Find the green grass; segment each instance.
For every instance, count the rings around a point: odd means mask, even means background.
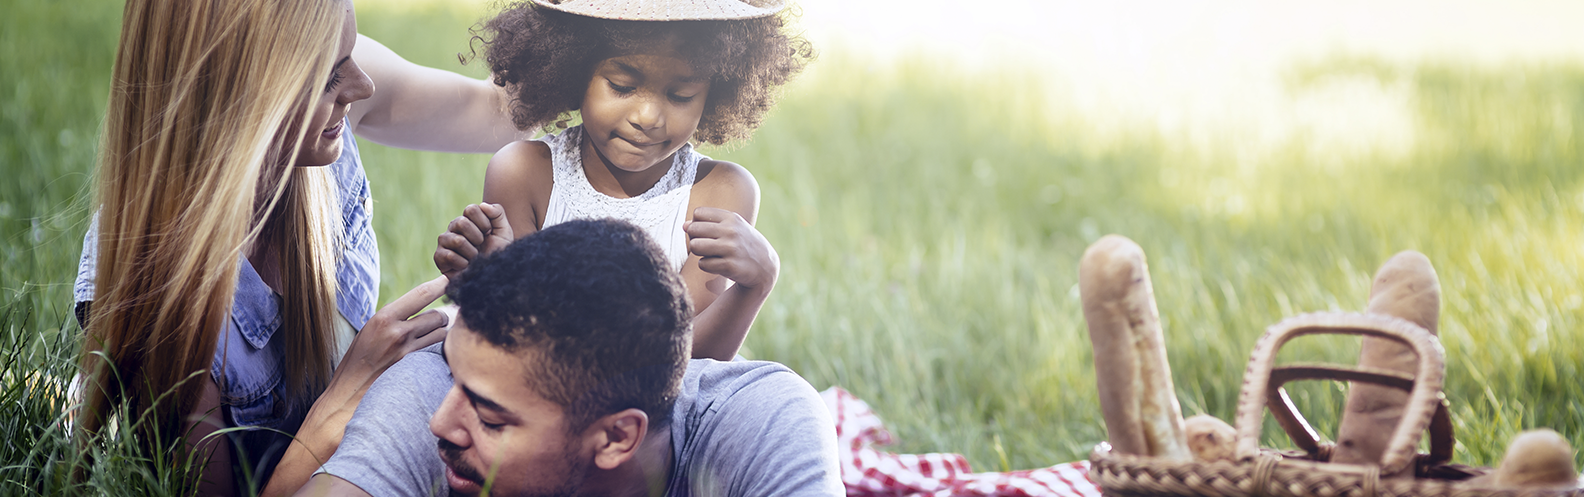
[[[1204,141],[1141,125],[1108,132],[1076,115],[1051,112],[1065,96],[1046,92],[1034,76],[1011,72],[967,73],[915,59],[877,67],[822,46],[823,55],[747,144],[707,153],[748,166],[764,190],[759,226],[782,256],[782,278],[748,339],[744,355],[787,363],[819,388],[840,384],[871,403],[900,441],[893,451],[961,451],[981,470],[1030,468],[1083,458],[1105,436],[1094,390],[1093,364],[1076,292],[1076,263],[1085,246],[1107,232],[1130,236],[1147,252],[1184,414],[1206,412],[1230,421],[1248,352],[1265,326],[1307,311],[1363,309],[1374,268],[1399,249],[1422,250],[1436,265],[1443,291],[1441,334],[1449,359],[1447,389],[1460,442],[1456,462],[1496,464],[1510,437],[1523,429],[1547,426],[1584,445],[1584,387],[1577,381],[1584,358],[1584,274],[1584,67],[1574,64],[1477,65],[1458,61],[1386,62],[1360,55],[1294,64],[1286,85],[1296,100],[1342,81],[1400,89],[1414,140],[1403,151],[1349,151],[1301,134],[1272,145],[1229,130],[1208,130]],[[0,18],[0,189],[0,343],[6,348],[0,409],[0,493],[79,493],[33,482],[76,460],[57,423],[62,400],[29,386],[69,378],[77,331],[68,314],[69,290],[90,199],[89,181],[120,11],[115,0],[11,1]],[[480,192],[486,157],[399,151],[364,142],[364,159],[376,194],[375,220],[383,263],[382,300],[389,301],[432,275],[433,236]],[[360,29],[415,61],[480,76],[482,69],[455,63],[479,11],[421,3],[401,8],[359,4]],[[99,458],[94,485],[121,493],[170,494],[169,475],[151,474],[124,459]],[[1340,386],[1306,383],[1293,396],[1322,433],[1334,433]],[[1282,358],[1352,362],[1356,341],[1300,339]],[[1266,444],[1287,444],[1268,422]]]

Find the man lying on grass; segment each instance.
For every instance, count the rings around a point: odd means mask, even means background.
[[[298,495],[434,495],[444,493],[514,495],[686,495],[781,496],[842,494],[832,421],[814,389],[790,369],[772,362],[688,360],[691,345],[690,306],[679,274],[641,230],[623,221],[572,221],[545,229],[475,262],[451,282],[446,294],[460,308],[446,341],[406,356],[374,383],[348,425],[342,445]]]

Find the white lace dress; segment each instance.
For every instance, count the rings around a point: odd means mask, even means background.
[[[584,219],[615,218],[630,222],[641,228],[663,251],[675,269],[680,270],[687,258],[688,252],[683,224],[687,218],[690,193],[699,162],[708,158],[694,151],[690,143],[677,150],[667,173],[648,191],[630,198],[615,198],[599,192],[589,183],[582,164],[580,147],[582,134],[581,126],[575,126],[560,133],[539,139],[551,149],[553,184],[542,228],[546,228],[569,220]]]

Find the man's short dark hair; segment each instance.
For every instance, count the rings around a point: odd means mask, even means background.
[[[514,354],[532,354],[527,382],[538,394],[566,409],[569,430],[578,433],[599,417],[630,408],[643,409],[655,427],[667,425],[691,349],[691,309],[682,280],[656,245],[638,228],[622,220],[567,221],[518,240],[494,254],[476,260],[448,286],[447,295],[458,307],[466,326],[489,343]]]

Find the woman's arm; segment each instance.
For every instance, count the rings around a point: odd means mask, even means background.
[[[700,164],[700,178],[694,186],[690,203],[693,208],[691,219],[684,228],[689,237],[689,260],[684,266],[682,274],[695,307],[693,357],[730,361],[740,348],[756,316],[771,292],[779,272],[779,258],[770,243],[752,226],[757,214],[759,193],[757,182],[747,170],[736,164],[722,161],[708,161]]]
[[[221,411],[221,395],[217,385],[211,376],[204,374],[202,378],[201,391],[197,406],[189,420],[186,435],[189,448],[194,450],[197,460],[205,464],[198,490],[201,495],[220,496],[230,496],[236,493],[233,479],[231,459],[231,448],[225,435],[212,435],[226,426]]]
[[[448,152],[493,153],[510,142],[530,135],[516,129],[506,109],[509,98],[505,90],[487,80],[477,80],[451,72],[414,64],[373,39],[359,34],[352,56],[375,84],[375,93],[367,100],[354,104],[348,116],[355,134],[385,145],[405,148]]]
[[[312,473],[338,449],[346,426],[361,399],[378,376],[408,353],[443,340],[446,334],[442,328],[447,320],[440,312],[432,311],[413,316],[445,293],[447,278],[441,277],[421,284],[376,313],[356,336],[325,391],[312,405],[301,427],[271,477],[262,495],[273,496],[290,494],[306,484]]]

